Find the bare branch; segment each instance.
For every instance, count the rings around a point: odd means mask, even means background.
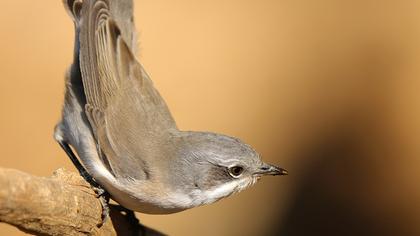
[[[101,220],[102,207],[94,192],[88,183],[81,177],[77,174],[60,169],[54,172],[53,177],[38,177],[16,170],[0,168],[0,221],[16,226],[23,231],[39,235],[163,235],[163,234],[129,220],[123,213],[119,211],[119,207],[115,205],[111,205],[110,219],[107,220],[103,226],[97,227]]]

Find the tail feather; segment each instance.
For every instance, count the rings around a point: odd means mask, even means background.
[[[81,13],[83,2],[83,0],[63,0],[63,3],[65,8],[69,15],[77,25],[80,20]]]
[[[109,7],[111,17],[116,23],[121,31],[122,37],[129,47],[131,51],[137,53],[137,34],[135,29],[133,13],[133,0],[110,0],[112,1],[104,0],[63,0],[64,6],[69,15],[75,23],[76,27],[78,27],[83,24],[82,19],[83,11],[89,11],[89,2],[93,5],[98,2],[105,2]]]

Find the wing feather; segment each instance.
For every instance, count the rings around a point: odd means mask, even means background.
[[[109,1],[103,0],[86,0],[81,11],[80,28],[80,61],[83,83],[87,102],[85,110],[98,144],[99,151],[107,159],[107,163],[116,177],[146,178],[148,174],[147,160],[153,158],[160,158],[159,147],[167,138],[171,130],[176,129],[176,125],[164,101],[134,55],[132,49],[133,42],[127,42],[123,35],[133,35],[133,32],[122,32],[121,29],[133,29],[128,26],[119,27],[118,22],[131,22],[130,20],[124,21],[122,16],[113,16],[111,12],[122,12],[110,9]],[[130,19],[133,17],[127,14],[126,18]],[[113,2],[113,7],[118,5]],[[117,22],[114,18],[121,19]]]

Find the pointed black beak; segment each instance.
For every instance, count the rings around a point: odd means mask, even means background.
[[[256,174],[263,175],[274,175],[272,176],[279,175],[288,175],[288,171],[282,168],[277,167],[273,165],[265,164],[264,162],[263,166],[260,167],[256,173]]]

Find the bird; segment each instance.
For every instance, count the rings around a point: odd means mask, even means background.
[[[237,138],[212,132],[192,131],[184,131],[179,129],[167,105],[136,56],[137,50],[137,36],[134,25],[132,0],[63,0],[64,6],[74,23],[75,37],[73,60],[65,76],[65,91],[61,117],[54,130],[54,138],[67,154],[82,176],[110,195],[111,198],[129,210],[151,214],[169,214],[212,203],[245,189],[256,183],[264,175],[287,175],[285,169],[263,162],[259,154],[249,145]]]

